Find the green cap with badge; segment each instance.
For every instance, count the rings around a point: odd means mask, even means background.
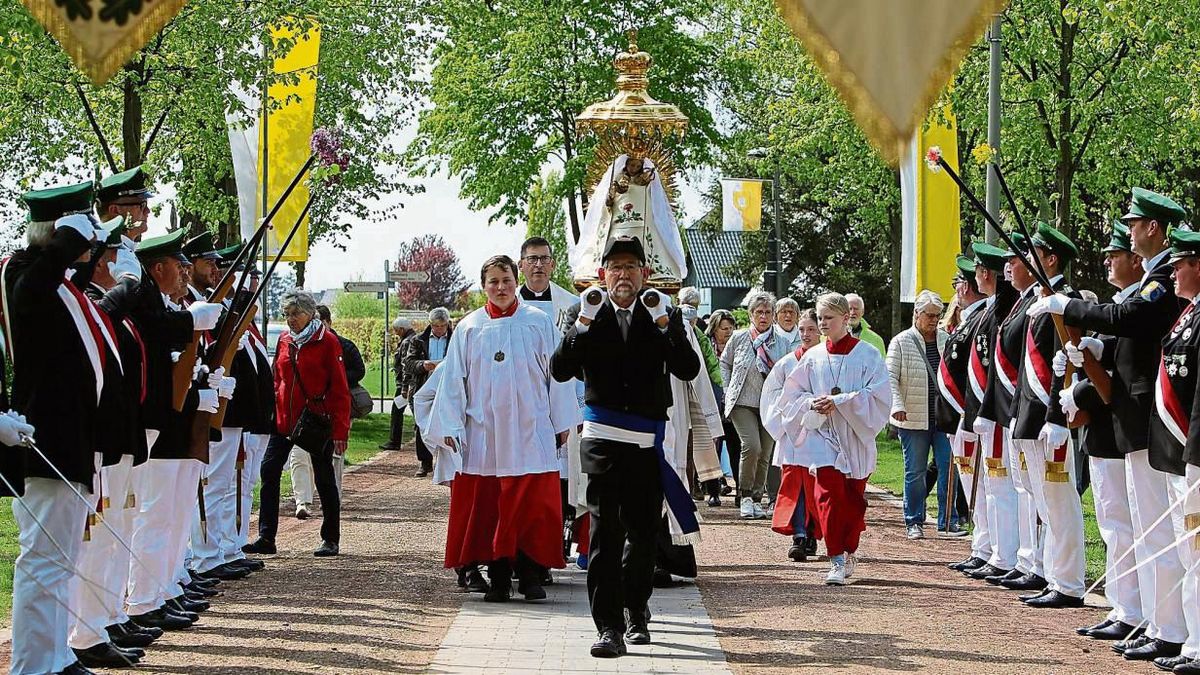
[[[1078,256],[1078,249],[1074,243],[1061,232],[1043,221],[1038,223],[1037,231],[1032,238],[1033,246],[1045,249],[1056,255],[1066,264]]]
[[[1122,252],[1132,252],[1130,233],[1129,229],[1125,224],[1118,220],[1113,222],[1113,230],[1111,235],[1109,244],[1101,250],[1105,253]]]
[[[1196,232],[1175,228],[1169,233],[1170,255],[1170,261],[1173,262],[1184,258],[1200,256],[1200,232]]]
[[[1007,250],[982,241],[972,242],[971,247],[974,257],[973,264],[978,266],[981,265],[993,271],[1002,273],[1008,258],[1013,257]]]
[[[186,241],[182,248],[182,253],[191,260],[199,259],[214,260],[218,260],[222,257],[216,249],[212,233],[206,230],[200,234]]]
[[[134,201],[146,201],[154,196],[147,186],[148,178],[142,167],[138,166],[126,171],[109,176],[101,180],[96,197],[101,204],[110,204],[122,199]]]
[[[973,258],[962,255],[956,256],[956,267],[958,271],[955,277],[965,279],[973,279],[975,270],[975,262]]]
[[[106,249],[115,249],[121,247],[127,228],[124,216],[118,216],[105,222],[100,225],[100,229],[107,233],[103,243]]]
[[[162,257],[174,257],[184,263],[190,262],[182,252],[182,248],[187,231],[180,229],[165,235],[141,240],[135,252],[144,263]]]
[[[1134,187],[1128,213],[1121,217],[1123,221],[1127,220],[1146,219],[1155,220],[1164,225],[1170,225],[1181,221],[1187,217],[1187,211],[1180,205],[1169,197],[1143,188]]]
[[[77,184],[30,191],[20,197],[29,211],[30,220],[34,222],[52,222],[69,215],[93,213],[93,193],[94,187],[91,181]]]
[[[1009,258],[1022,256],[1029,251],[1028,243],[1022,233],[1013,231],[1009,236],[1017,250],[1007,249],[1001,249],[1006,259]]]

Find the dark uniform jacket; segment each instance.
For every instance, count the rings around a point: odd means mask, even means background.
[[[69,228],[54,230],[50,243],[44,246],[32,246],[14,253],[5,267],[3,280],[11,335],[13,370],[12,406],[35,427],[35,439],[41,451],[68,479],[91,491],[95,461],[98,399],[96,375],[83,338],[58,289],[63,285],[65,271],[92,245],[81,234]],[[30,450],[27,457],[26,476],[60,480],[53,468]]]
[[[1020,370],[1025,348],[1025,335],[1028,318],[1025,312],[1035,299],[1034,295],[1035,289],[1028,289],[1019,295],[1007,314],[995,313],[999,319],[987,386],[977,416],[990,420],[1001,426],[1010,427],[1016,409],[1014,393],[1020,389]],[[1004,384],[1006,380],[1016,386],[1013,393]]]
[[[1066,427],[1067,422],[1058,400],[1057,391],[1061,389],[1061,381],[1054,376],[1051,364],[1056,353],[1062,349],[1052,315],[1044,314],[1027,321],[1025,338],[1025,350],[1019,370],[1019,384],[1015,398],[1012,433],[1013,439],[1032,440],[1037,439],[1044,425],[1050,423]],[[1052,283],[1052,290],[1056,293],[1064,293],[1077,298],[1077,293],[1069,288],[1061,277],[1060,278]],[[1041,394],[1031,383],[1036,378],[1048,399],[1042,401]],[[1032,296],[1039,296],[1041,291],[1035,290]]]
[[[976,418],[979,414],[988,385],[994,375],[991,370],[995,367],[994,349],[999,325],[1002,319],[1008,317],[1020,294],[1006,280],[998,280],[996,293],[988,301],[981,311],[982,317],[972,340],[968,376],[968,385],[965,392],[966,400],[963,417],[963,429],[972,430]],[[977,386],[972,384],[972,378]]]
[[[1079,300],[1069,302],[1064,313],[1066,323],[1114,336],[1106,341],[1101,361],[1112,371],[1111,402],[1118,448],[1125,454],[1149,447],[1149,421],[1154,402],[1154,384],[1164,337],[1186,303],[1175,295],[1171,274],[1174,270],[1165,257],[1150,273],[1138,291],[1120,303],[1095,304]],[[1151,453],[1151,464],[1155,462],[1155,453]]]
[[[937,429],[943,433],[954,435],[958,430],[966,403],[966,393],[970,386],[968,379],[968,371],[971,349],[983,319],[987,302],[983,301],[949,336],[942,351],[940,365],[937,372],[939,396],[935,400],[935,421]],[[968,427],[964,427],[968,431],[972,430]]]
[[[1119,449],[1115,434],[1111,408],[1102,399],[1092,383],[1088,380],[1083,380],[1072,387],[1075,401],[1081,412],[1088,414],[1088,423],[1079,428],[1079,440],[1082,451],[1088,456],[1105,459],[1124,459],[1124,453]]]
[[[123,455],[132,455],[135,465],[143,463],[147,458],[146,439],[142,416],[142,409],[145,390],[145,362],[144,345],[134,323],[129,320],[129,312],[136,300],[140,281],[125,278],[108,291],[94,284],[88,284],[84,291],[108,317],[116,340],[120,359],[120,368],[113,358],[106,368],[105,392],[102,397],[100,413],[103,422],[100,426],[96,449],[104,454],[103,464],[107,466],[117,463]]]
[[[1185,464],[1200,465],[1200,435],[1191,431],[1200,430],[1200,396],[1197,391],[1200,386],[1200,312],[1192,308],[1186,308],[1163,340],[1160,362],[1156,371],[1162,394],[1155,402],[1150,419],[1150,461],[1154,468],[1179,475],[1185,474]]]
[[[675,308],[670,309],[667,331],[661,330],[640,301],[634,304],[627,339],[623,339],[614,307],[610,301],[603,306],[586,332],[582,333],[573,325],[577,317],[576,307],[568,318],[571,325],[551,360],[552,376],[561,383],[576,378],[585,381],[585,400],[586,404],[656,420],[667,420],[667,409],[672,405],[670,375],[689,382],[698,375],[701,365],[700,358],[690,345],[681,313]],[[604,473],[611,465],[611,444],[585,438],[581,444],[583,470],[588,473]]]

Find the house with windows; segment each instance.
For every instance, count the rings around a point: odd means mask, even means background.
[[[751,285],[727,271],[735,267],[740,259],[744,248],[742,238],[744,233],[737,231],[704,231],[695,226],[683,229],[687,258],[688,274],[683,281],[683,286],[694,286],[700,290],[702,301],[699,311],[701,317],[717,309],[732,309],[739,306]]]

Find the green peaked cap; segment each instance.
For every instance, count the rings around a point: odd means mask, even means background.
[[[1029,246],[1027,241],[1022,233],[1013,231],[1009,235],[1017,250],[1005,249],[1001,249],[1004,253],[1005,258],[1021,256],[1028,252]]]
[[[184,262],[188,262],[182,251],[183,242],[187,233],[183,228],[167,234],[142,240],[135,251],[141,260],[146,261],[167,256],[173,256]]]
[[[1013,257],[1007,250],[982,241],[976,241],[971,244],[971,248],[975,257],[973,263],[976,265],[981,265],[996,272],[1003,272],[1006,263],[1008,258]]]
[[[1069,262],[1078,256],[1078,247],[1065,235],[1045,222],[1039,222],[1037,231],[1033,236],[1033,246],[1049,250],[1065,262]]]
[[[1130,233],[1129,229],[1125,224],[1118,220],[1113,222],[1113,230],[1108,245],[1101,250],[1105,253],[1118,252],[1132,252]]]
[[[974,278],[975,266],[975,262],[973,258],[962,255],[958,255],[956,258],[956,266],[958,270],[958,276],[965,278]]]
[[[20,197],[29,211],[30,220],[36,222],[51,222],[68,215],[93,213],[93,185],[90,181],[77,184],[30,191]]]
[[[96,196],[98,201],[105,204],[112,203],[119,199],[126,198],[148,199],[154,196],[147,186],[148,176],[140,165],[131,169],[107,177],[101,180]]]
[[[1173,262],[1183,258],[1200,256],[1200,232],[1196,232],[1176,228],[1172,230],[1169,235],[1170,253],[1170,260]]]
[[[220,259],[220,256],[216,249],[212,233],[206,230],[200,234],[187,240],[182,247],[182,252],[190,259],[196,259],[200,258],[213,260]]]
[[[1129,212],[1122,216],[1121,220],[1141,219],[1143,218],[1155,220],[1165,225],[1173,224],[1183,220],[1187,217],[1187,211],[1170,197],[1138,187],[1133,187]]]

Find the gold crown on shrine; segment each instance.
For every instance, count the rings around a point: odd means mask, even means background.
[[[617,72],[616,84],[618,91],[612,99],[590,105],[576,118],[578,133],[593,133],[599,136],[620,135],[627,139],[681,136],[687,131],[688,119],[675,105],[658,101],[648,94],[649,79],[646,75],[653,63],[651,55],[639,49],[636,41],[637,31],[629,31],[629,48],[615,57],[613,66]]]

